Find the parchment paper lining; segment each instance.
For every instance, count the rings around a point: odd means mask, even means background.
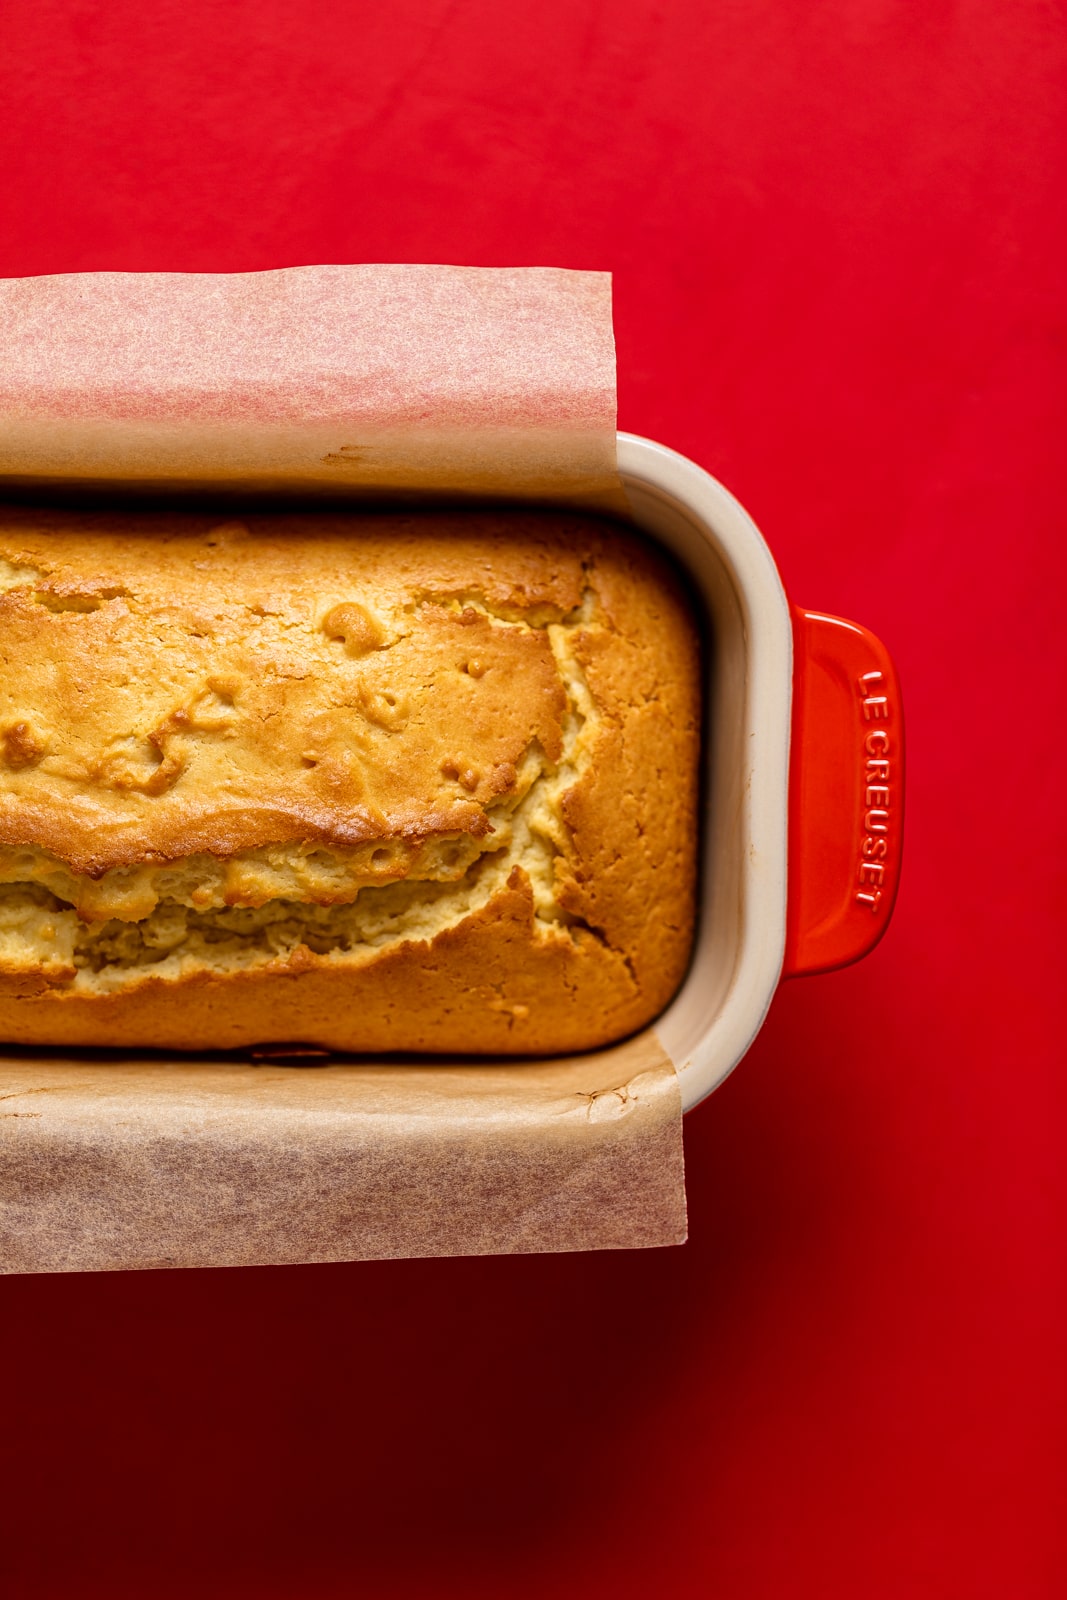
[[[615,460],[615,373],[609,275],[548,268],[503,269],[384,265],[307,267],[248,274],[101,273],[0,281],[0,478],[14,488],[90,486],[135,490],[276,489],[303,494],[523,498],[625,510]]]
[[[105,273],[0,282],[0,489],[130,491],[270,491],[350,497],[508,498],[620,510],[624,503],[616,469],[614,360],[608,275],[555,270],[356,265],[221,276]],[[11,1273],[310,1262],[417,1256],[640,1247],[680,1243],[685,1235],[680,1093],[673,1066],[651,1028],[620,1046],[580,1058],[532,1063],[331,1066],[309,1070],[219,1062],[0,1058],[0,1271]]]
[[[610,1249],[681,1243],[685,1236],[680,1099],[676,1073],[650,1034],[581,1060],[532,1065],[338,1066],[309,1070],[202,1063],[36,1061],[0,1063],[0,1260],[6,1273],[295,1263],[395,1257]]]

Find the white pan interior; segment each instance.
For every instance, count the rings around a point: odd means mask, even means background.
[[[700,918],[694,954],[687,980],[654,1029],[679,1072],[684,1110],[691,1109],[720,1083],[743,1056],[763,1021],[782,970],[786,924],[788,783],[792,672],[792,632],[787,598],[768,547],[750,517],[721,484],[686,458],[642,437],[618,435],[618,466],[636,524],[669,550],[689,576],[707,619],[705,742]]]
[[[788,778],[792,669],[792,635],[788,603],[770,552],[750,516],[715,479],[686,458],[654,442],[629,434],[618,434],[618,464],[636,525],[668,549],[686,572],[706,619],[705,772],[702,827],[700,916],[694,956],[684,985],[654,1028],[680,1074],[683,1108],[689,1110],[711,1092],[740,1060],[761,1025],[781,973],[785,939]]]

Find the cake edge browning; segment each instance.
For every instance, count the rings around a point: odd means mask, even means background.
[[[499,852],[482,857],[487,892],[428,937],[402,937],[378,951],[317,950],[302,942],[226,972],[194,965],[165,978],[151,967],[121,985],[98,992],[74,991],[62,975],[10,961],[0,949],[0,1035],[15,1044],[212,1051],[297,1041],[336,1052],[537,1055],[592,1048],[617,1040],[653,1020],[675,993],[688,964],[695,920],[700,679],[699,632],[678,578],[658,553],[624,526],[567,515],[568,542],[581,532],[585,584],[594,598],[594,621],[570,626],[566,645],[596,710],[595,729],[575,773],[562,771],[550,803],[560,834],[550,858],[534,863]]]

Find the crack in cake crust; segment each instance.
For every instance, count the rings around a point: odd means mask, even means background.
[[[20,851],[3,871],[14,874],[0,888],[0,966],[40,968],[52,985],[105,994],[149,977],[177,979],[197,971],[229,973],[287,959],[300,947],[317,956],[358,963],[406,942],[427,943],[491,901],[518,868],[532,887],[535,921],[602,939],[600,932],[563,909],[555,898],[554,861],[568,846],[560,799],[587,769],[599,724],[597,712],[569,644],[568,630],[587,627],[588,606],[585,602],[569,623],[550,624],[547,631],[567,696],[561,759],[552,765],[535,745],[526,754],[527,771],[519,776],[514,795],[488,808],[493,830],[462,869],[442,873],[440,882],[417,872],[394,884],[361,884],[341,899],[313,903],[271,896],[254,906],[226,906],[216,890],[209,909],[199,909],[197,898],[211,880],[200,860],[176,864],[170,873],[193,886],[184,899],[163,893],[147,916],[134,920],[88,920],[77,910],[78,881],[58,863]]]

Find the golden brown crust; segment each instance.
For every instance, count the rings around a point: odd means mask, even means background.
[[[643,542],[617,524],[565,512],[249,516],[220,526],[205,516],[47,513],[20,508],[0,517],[0,887],[0,1034],[13,1042],[206,1049],[297,1039],[335,1049],[539,1053],[595,1046],[643,1025],[666,1003],[685,971],[694,916],[699,688],[697,631],[674,576]]]
[[[445,515],[429,542],[412,517],[365,517],[354,548],[350,517],[257,517],[221,524],[190,515],[116,520],[115,516],[8,511],[0,528],[0,628],[5,664],[0,690],[0,844],[35,844],[89,875],[150,858],[172,861],[202,850],[222,856],[297,837],[343,847],[374,838],[469,830],[532,738],[554,753],[563,699],[545,634],[500,623],[563,617],[582,601],[582,563],[563,538],[537,535],[537,517],[519,518],[517,556],[500,563],[506,523]],[[355,602],[378,643],[355,651],[338,619]],[[478,776],[466,785],[440,770],[450,758]],[[484,597],[483,611],[456,601]]]

